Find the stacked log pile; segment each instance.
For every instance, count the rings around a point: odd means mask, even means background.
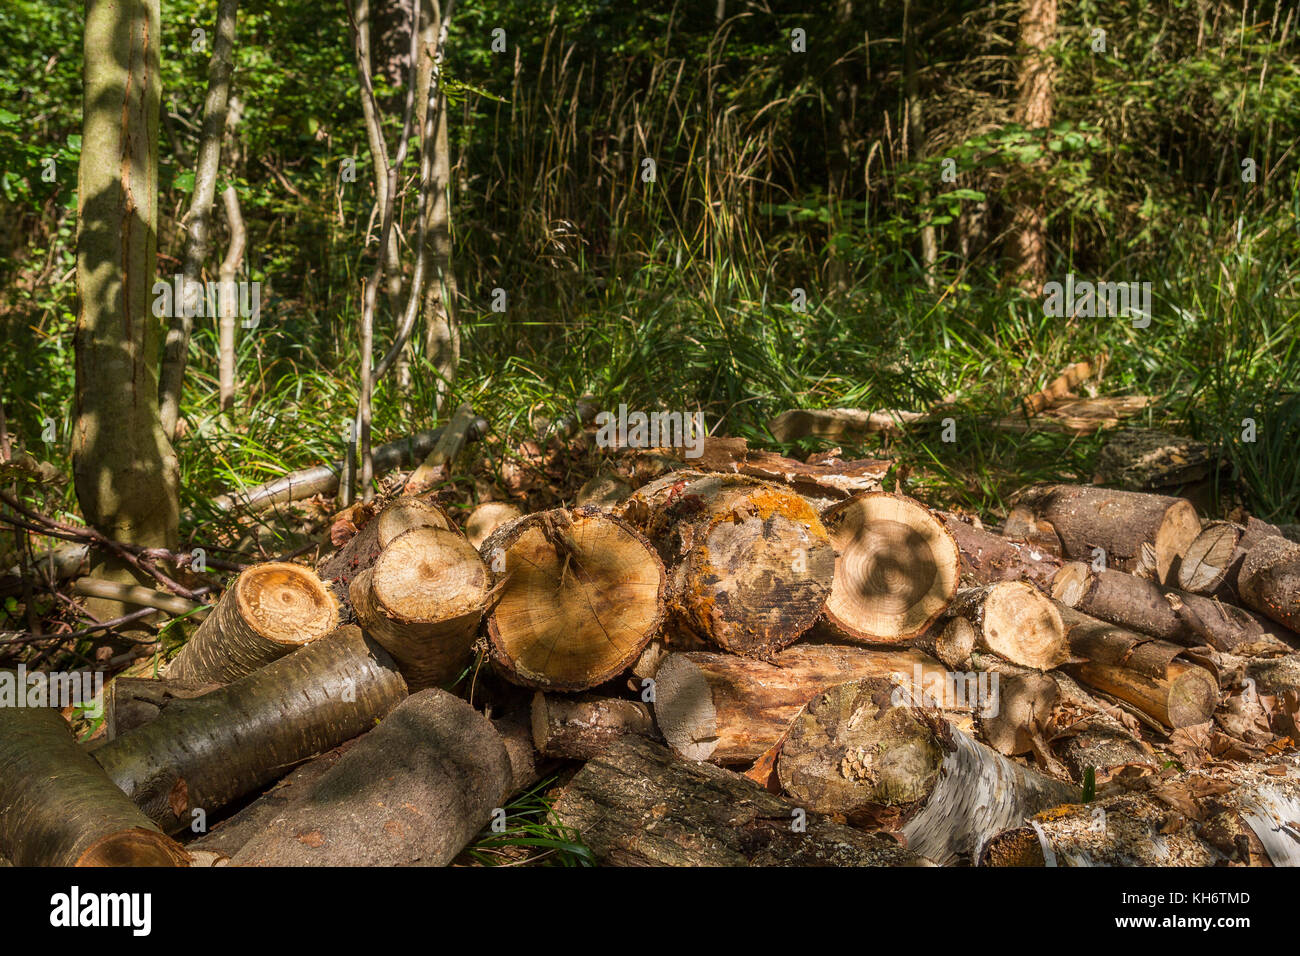
[[[86,752],[53,710],[0,707],[0,855],[20,865],[447,865],[503,814],[511,797],[558,767],[551,819],[603,865],[878,865],[1297,864],[1296,844],[1278,836],[1300,818],[1300,768],[1289,754],[1300,735],[1300,549],[1263,523],[1202,525],[1190,502],[1160,495],[1061,485],[1026,488],[1001,531],[877,487],[807,498],[796,489],[843,476],[832,461],[809,467],[768,453],[749,453],[740,466],[672,472],[591,504],[532,513],[477,509],[464,532],[446,510],[418,496],[391,499],[316,569],[271,563],[244,570],[160,677],[118,679],[106,694],[108,739]]]

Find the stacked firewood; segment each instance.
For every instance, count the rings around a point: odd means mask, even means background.
[[[1202,524],[1187,500],[1065,484],[1026,488],[999,532],[880,488],[878,462],[796,462],[769,453],[712,456],[595,504],[523,515],[500,506],[476,511],[462,528],[424,495],[391,499],[316,570],[280,562],[245,569],[159,678],[114,680],[106,694],[107,740],[87,753],[53,710],[0,708],[0,854],[19,864],[443,865],[453,861],[514,795],[559,767],[552,815],[602,862],[615,865],[1286,864],[1297,863],[1300,766],[1289,752],[1300,737],[1300,547],[1263,522]]]

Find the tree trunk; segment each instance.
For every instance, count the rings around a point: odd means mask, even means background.
[[[1052,579],[1060,567],[1060,559],[1039,548],[973,527],[950,514],[944,514],[943,521],[958,546],[961,558],[961,575],[964,583],[985,585],[997,582],[1027,580],[1044,593],[1050,593]]]
[[[158,0],[89,0],[86,10],[82,155],[79,169],[77,280],[79,311],[76,327],[76,418],[72,446],[76,495],[86,522],[112,539],[148,547],[175,548],[178,538],[178,462],[160,418],[158,403],[158,357],[162,325],[150,306],[156,255],[160,25]],[[92,558],[91,575],[128,584],[150,584],[135,577],[123,563],[96,553]],[[86,607],[97,619],[111,619],[127,613],[121,602],[92,599]]]
[[[937,678],[946,679],[947,673],[939,663],[917,650],[888,650],[809,644],[788,648],[769,663],[721,654],[694,652],[671,654],[659,667],[654,678],[654,712],[660,730],[672,750],[683,759],[736,765],[753,761],[775,743],[806,702],[832,686],[847,681],[895,675],[920,699],[926,683]]]
[[[441,80],[441,60],[448,25],[444,20],[442,7],[438,0],[424,0],[426,10],[420,46],[420,59],[417,77],[417,116],[422,138],[421,150],[432,150],[431,202],[426,215],[426,254],[432,266],[432,275],[424,290],[425,342],[424,351],[437,373],[438,412],[442,410],[454,384],[460,357],[460,332],[457,314],[457,281],[452,257],[451,220],[451,169],[448,130],[447,103]],[[430,90],[434,90],[432,117],[428,115]]]
[[[1017,101],[1013,115],[1014,122],[1030,130],[1040,130],[1050,126],[1053,118],[1055,64],[1049,48],[1055,43],[1057,18],[1057,0],[1023,0],[1018,43],[1020,58],[1017,81]],[[1009,189],[1013,205],[1013,220],[1007,242],[1012,277],[1032,296],[1040,293],[1047,274],[1047,244],[1045,232],[1045,213],[1042,196],[1027,180],[1043,172],[1044,164],[1040,159],[1031,170],[1013,176]]]
[[[341,605],[341,615],[345,618],[352,616],[352,607],[348,592],[352,582],[360,573],[373,566],[382,551],[401,533],[417,527],[425,527],[456,531],[455,525],[444,509],[435,504],[413,496],[399,496],[388,503],[365,523],[345,544],[319,564],[318,572],[322,580],[331,588]]]
[[[1161,586],[1153,581],[1112,570],[1097,572],[1080,562],[1065,564],[1054,580],[1053,597],[1071,608],[1104,621],[1185,646],[1208,645],[1218,650],[1246,656],[1290,649],[1282,636],[1288,634],[1284,629],[1245,610],[1204,597]]]
[[[553,811],[561,824],[574,829],[601,864],[616,866],[884,866],[919,865],[914,855],[886,835],[860,832],[795,807],[743,776],[711,765],[681,763],[664,747],[637,737],[627,737],[585,764],[557,799]]]
[[[412,690],[446,685],[456,679],[473,658],[473,647],[489,594],[490,575],[478,553],[458,531],[419,526],[395,537],[372,565],[351,581],[350,596],[358,623],[393,656]]]
[[[225,133],[234,60],[234,48],[238,0],[219,0],[212,55],[209,64],[207,93],[204,108],[204,118],[194,178],[194,189],[188,216],[188,226],[182,271],[182,301],[174,303],[167,334],[159,388],[160,417],[163,430],[169,440],[175,440],[194,314],[198,308],[197,297],[203,294],[199,285],[209,245],[209,221],[219,172],[222,143]]]
[[[821,617],[834,575],[835,552],[828,534],[817,514],[802,497],[781,486],[738,475],[709,475],[683,470],[648,484],[627,500],[619,511],[656,543],[665,562],[670,565],[672,585],[668,601],[677,621],[695,634],[731,652],[758,658],[769,657],[804,634]]]
[[[1293,631],[1300,631],[1300,546],[1281,537],[1266,537],[1249,549],[1241,563],[1238,581],[1240,594],[1245,603]]]
[[[238,317],[235,292],[235,281],[244,255],[246,232],[235,187],[227,186],[223,193],[223,202],[230,235],[228,248],[220,267],[219,277],[221,285],[219,328],[219,408],[226,412],[232,407],[234,399],[236,360],[236,329]]]
[[[549,690],[583,691],[617,676],[632,665],[663,622],[667,574],[649,542],[623,521],[592,507],[530,514],[495,531],[484,543],[480,551],[492,567],[499,596],[488,617],[489,648],[493,664],[516,684]]]
[[[1069,655],[1061,617],[1053,603],[1030,584],[1022,581],[1003,581],[997,583],[959,591],[945,613],[951,617],[963,619],[971,625],[974,648],[991,652],[1013,663],[1041,670],[1049,670],[1064,662]]]
[[[838,556],[826,612],[827,621],[851,639],[872,642],[899,643],[920,635],[941,615],[956,593],[960,572],[960,556],[954,539],[943,523],[923,505],[901,495],[879,492],[860,495],[832,507],[823,514]]]
[[[282,562],[272,562],[245,569],[167,667],[167,677],[190,682],[230,683],[333,631],[339,622],[337,602],[314,572],[301,566]]]
[[[430,689],[407,698],[349,750],[306,793],[231,857],[233,866],[446,866],[476,835],[511,791],[513,776],[508,754],[493,724],[464,701],[442,690]]]
[[[1237,765],[1212,771],[1196,770],[1171,780],[1154,783],[1151,793],[1131,792],[1040,816],[1026,825],[1007,830],[988,842],[980,863],[987,866],[1071,866],[1208,867],[1228,865],[1300,866],[1300,843],[1293,834],[1295,821],[1300,819],[1300,772],[1288,761],[1280,760],[1266,767]]]
[[[162,833],[114,784],[90,755],[81,749],[66,721],[51,707],[0,707],[0,850],[0,854],[18,866],[187,866],[189,857],[181,847]]]
[[[910,159],[918,165],[926,156],[926,132],[922,99],[920,95],[917,76],[914,10],[910,0],[904,0],[903,8],[904,56],[904,91],[910,147]],[[935,226],[927,221],[920,229],[921,264],[927,287],[933,288],[935,284],[934,268],[937,260],[937,243]],[[929,216],[930,190],[923,188],[920,193],[919,203]]]
[[[636,735],[652,739],[659,738],[649,706],[638,701],[586,695],[576,698],[547,695],[538,690],[532,700],[531,725],[534,744],[538,752],[548,757],[567,759],[587,760],[604,751],[623,736]]]
[[[209,814],[282,775],[291,766],[366,731],[406,696],[407,688],[388,655],[354,627],[344,627],[233,683],[163,712],[155,721],[96,750],[93,755],[112,780],[165,832],[176,832],[199,818],[191,810]]]
[[[1113,490],[1090,486],[1038,485],[1021,491],[1016,502],[1051,524],[1060,538],[1064,556],[1074,560],[1092,562],[1097,559],[1094,549],[1104,550],[1104,567],[1152,578],[1162,583],[1176,581],[1181,558],[1202,528],[1192,503],[1184,499],[1144,493]]]
[[[1084,684],[1129,703],[1166,727],[1177,728],[1200,724],[1210,719],[1219,703],[1219,687],[1215,676],[1208,670],[1186,660],[1176,659],[1184,652],[1184,647],[1112,626],[1061,604],[1060,613],[1067,630],[1071,656],[1085,661],[1067,665],[1068,671]]]

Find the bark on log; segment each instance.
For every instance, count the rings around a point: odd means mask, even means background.
[[[1069,672],[1084,684],[1129,703],[1163,725],[1173,728],[1192,726],[1209,720],[1219,703],[1219,683],[1209,670],[1179,657],[1185,649],[1180,645],[1155,639],[1093,618],[1061,604],[1060,613],[1066,628],[1071,656],[1085,661],[1066,665]]]
[[[221,683],[185,681],[169,679],[119,677],[108,683],[104,693],[104,714],[107,739],[111,740],[155,720],[163,710],[174,706],[183,707],[184,703],[221,687]]]
[[[1112,490],[1092,486],[1038,485],[1021,491],[1016,503],[1026,507],[1051,524],[1060,538],[1065,558],[1093,561],[1093,549],[1104,549],[1108,567],[1154,578],[1162,583],[1176,582],[1179,561],[1202,527],[1192,504],[1184,499],[1145,493]]]
[[[640,489],[620,511],[652,541],[671,570],[670,607],[680,624],[729,652],[765,659],[802,636],[822,615],[835,573],[835,550],[817,513],[802,497],[781,486],[738,475],[704,475],[680,471]]]
[[[662,624],[667,577],[655,551],[645,539],[622,520],[593,508],[551,511],[527,516],[500,528],[485,541],[481,551],[492,567],[497,597],[488,619],[489,649],[493,663],[514,683],[541,689],[574,691],[588,689],[611,679],[630,667]]]
[[[311,569],[279,561],[253,566],[242,572],[169,665],[165,675],[181,681],[225,683],[233,682],[331,632],[338,624],[337,601]]]
[[[1154,866],[1203,867],[1229,865],[1272,866],[1300,866],[1300,843],[1295,834],[1295,821],[1300,820],[1300,770],[1289,760],[1281,759],[1264,767],[1235,765],[1230,770],[1192,771],[1180,777],[1155,784],[1153,791],[1125,793],[1079,807],[1063,807],[1040,815],[1025,825],[1008,830],[989,841],[980,863],[991,866]]]
[[[533,697],[531,715],[532,738],[537,751],[548,757],[568,759],[587,760],[609,748],[613,743],[627,735],[636,735],[652,739],[659,738],[649,705],[638,701],[585,695],[577,698],[566,698],[549,695],[539,691]]]
[[[102,598],[140,606],[157,608],[175,617],[193,612],[200,616],[208,610],[205,605],[147,587],[136,585],[130,585],[89,577],[81,577],[73,582],[73,593],[77,595]],[[35,569],[40,570],[38,564]]]
[[[511,790],[513,775],[507,751],[492,723],[466,702],[444,691],[430,688],[406,699],[349,750],[298,800],[232,856],[232,866],[445,866],[473,839]]]
[[[956,593],[960,574],[960,556],[953,536],[942,521],[921,504],[901,495],[879,492],[856,496],[827,510],[823,515],[837,553],[832,589],[826,605],[826,617],[832,625],[852,640],[880,643],[900,643],[923,633],[942,613]]]
[[[490,589],[490,574],[478,553],[459,531],[423,527],[409,530],[394,538],[371,567],[361,572],[351,583],[350,596],[358,623],[393,656],[412,691],[454,682],[473,658],[473,647]]]
[[[637,737],[626,737],[582,767],[558,798],[553,809],[561,824],[575,830],[600,863],[617,866],[884,866],[925,865],[891,837],[852,829],[791,805],[744,776],[711,765],[681,763],[663,746]]]
[[[382,551],[401,533],[419,527],[428,527],[456,531],[455,524],[440,506],[417,497],[403,495],[392,500],[367,522],[340,548],[322,562],[318,568],[319,576],[333,591],[342,606],[344,618],[351,614],[349,591],[352,581],[363,571],[373,566]]]
[[[1064,662],[1069,655],[1064,626],[1056,606],[1030,584],[1022,581],[1003,581],[997,583],[959,591],[945,613],[948,617],[965,619],[972,627],[975,647],[995,654],[1013,663],[1041,670],[1049,670]]]
[[[1033,545],[1013,540],[973,527],[950,514],[943,514],[943,521],[958,546],[961,558],[961,572],[963,583],[979,585],[1006,581],[1027,580],[1044,593],[1050,593],[1051,581],[1062,563],[1058,557]]]
[[[1248,551],[1242,561],[1238,578],[1238,587],[1243,602],[1294,632],[1300,630],[1300,545],[1279,537],[1264,537]]]
[[[1225,521],[1210,522],[1190,545],[1179,569],[1179,588],[1190,592],[1218,597],[1236,602],[1238,598],[1238,577],[1242,562],[1250,549],[1268,536],[1282,536],[1279,528],[1251,517],[1245,526]]]
[[[806,702],[836,684],[859,679],[896,675],[919,697],[926,695],[925,683],[947,679],[947,671],[936,661],[917,650],[885,650],[812,644],[790,647],[769,663],[728,655],[695,652],[672,654],[661,664],[654,679],[654,712],[660,731],[674,752],[686,760],[731,764],[752,762],[774,744]]]
[[[1064,565],[1054,579],[1053,598],[1084,614],[1146,634],[1186,646],[1208,645],[1218,650],[1243,655],[1289,649],[1283,638],[1286,630],[1243,609],[1205,597],[1162,586],[1153,581],[1112,570],[1094,571],[1080,561]]]
[[[1020,766],[954,728],[933,711],[907,705],[898,686],[889,680],[870,679],[837,685],[811,700],[793,721],[776,766],[782,786],[798,802],[820,812],[844,814],[850,821],[875,821],[884,810],[898,813],[908,849],[938,864],[974,863],[988,838],[1046,808],[1078,800],[1078,789]]]
[[[162,833],[118,788],[89,754],[82,751],[65,719],[53,708],[0,706],[0,853],[17,866],[188,866],[188,857],[179,845]]]
[[[328,750],[370,728],[408,694],[406,685],[388,654],[353,626],[346,626],[239,680],[166,711],[151,723],[106,744],[92,754],[109,776],[164,832],[175,832],[191,824],[191,809],[201,809],[208,814],[274,780],[294,764]]]

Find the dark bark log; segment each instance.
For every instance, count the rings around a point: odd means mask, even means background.
[[[577,691],[594,687],[629,669],[663,622],[667,577],[655,551],[645,539],[622,520],[592,507],[528,515],[495,531],[480,549],[493,570],[498,596],[487,621],[492,661],[512,682],[541,689]]]
[[[533,697],[531,716],[532,739],[537,750],[547,757],[586,760],[607,749],[623,736],[636,735],[652,739],[659,737],[650,708],[643,702],[614,698],[587,696],[569,698],[547,695],[539,691]]]
[[[963,583],[976,584],[990,584],[1002,581],[1027,580],[1044,593],[1050,593],[1051,581],[1061,564],[1060,559],[1049,552],[1028,544],[975,528],[950,514],[943,514],[943,521],[955,540],[961,556],[961,570]]]
[[[1112,570],[1096,572],[1083,563],[1075,562],[1064,566],[1054,579],[1053,598],[1084,614],[1146,634],[1189,647],[1207,644],[1215,649],[1245,656],[1288,649],[1289,645],[1281,637],[1289,633],[1279,626],[1240,608],[1205,597],[1161,586],[1150,580]]]
[[[1021,491],[1016,502],[1051,524],[1060,538],[1065,558],[1093,562],[1095,549],[1103,549],[1107,568],[1154,578],[1161,583],[1176,581],[1179,561],[1202,528],[1193,505],[1184,499],[1144,493],[1112,490],[1092,486],[1038,485]]]
[[[118,676],[105,687],[104,700],[105,723],[107,739],[111,740],[155,720],[164,709],[174,706],[182,706],[186,702],[216,689],[224,685],[214,682],[198,682],[169,679],[135,678]]]
[[[1241,597],[1246,604],[1293,631],[1300,631],[1300,545],[1279,537],[1264,537],[1251,547],[1242,561],[1238,578],[1238,586]]]
[[[82,751],[66,721],[51,707],[0,707],[0,841],[0,853],[18,866],[187,866],[188,858],[180,846],[166,836],[124,795],[89,754]]]
[[[465,702],[442,690],[425,690],[404,700],[376,727],[343,754],[298,801],[286,809],[232,857],[233,866],[442,866],[450,862],[477,834],[511,790],[513,775],[509,757],[493,724]]]
[[[1192,726],[1209,720],[1219,703],[1219,687],[1215,676],[1205,668],[1180,657],[1185,649],[1177,644],[1155,639],[1103,622],[1063,605],[1059,610],[1066,627],[1071,657],[1086,659],[1066,666],[1069,672],[1084,684],[1129,703],[1163,725],[1174,728]]]
[[[169,833],[191,826],[194,808],[209,814],[277,778],[296,763],[326,751],[368,729],[406,696],[407,688],[390,657],[355,627],[344,627],[229,685],[166,711],[149,724],[106,744],[92,754],[109,776],[152,820]]]
[[[711,765],[681,763],[663,746],[637,737],[627,737],[586,764],[559,796],[553,811],[562,824],[575,830],[600,863],[617,866],[875,866],[918,865],[916,857],[890,837],[858,831],[797,808],[740,775]]]
[[[313,571],[295,564],[273,562],[254,566],[243,571],[168,666],[166,674],[170,678],[187,682],[230,683],[333,631],[339,622],[337,601]]]

